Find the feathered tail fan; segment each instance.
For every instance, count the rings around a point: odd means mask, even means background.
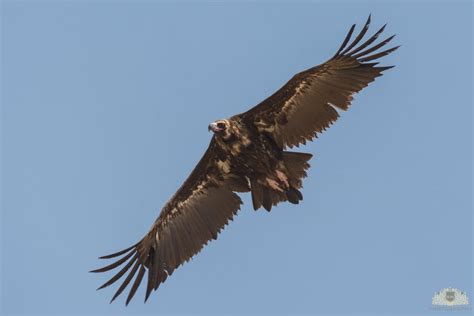
[[[283,154],[283,161],[287,171],[288,180],[290,187],[285,192],[281,192],[273,190],[267,186],[261,184],[255,179],[251,179],[251,191],[253,207],[256,210],[263,206],[267,211],[271,210],[272,206],[284,201],[288,201],[293,204],[297,204],[304,198],[299,190],[302,186],[302,178],[306,177],[307,175],[306,171],[310,166],[308,162],[311,159],[312,155],[307,153],[291,152],[284,151]]]
[[[283,151],[283,160],[286,167],[289,173],[289,182],[291,186],[297,189],[302,188],[302,178],[306,177],[307,175],[306,171],[310,166],[308,162],[312,157],[314,155],[307,153]]]

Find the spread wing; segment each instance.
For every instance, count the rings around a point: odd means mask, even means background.
[[[249,190],[247,182],[232,175],[222,173],[218,165],[219,160],[225,159],[220,152],[213,139],[208,149],[188,178],[176,193],[167,203],[148,233],[140,242],[128,248],[113,254],[101,257],[101,259],[120,258],[110,265],[90,272],[104,272],[123,266],[112,278],[102,285],[99,289],[109,286],[126,275],[111,301],[121,294],[135,276],[125,304],[130,302],[146,274],[147,283],[145,301],[147,300],[152,290],[156,290],[178,266],[189,260],[196,254],[212,239],[216,239],[219,232],[238,211],[243,201],[234,192],[245,192]]]
[[[281,148],[297,146],[311,140],[337,120],[339,115],[336,109],[348,110],[354,95],[365,87],[377,77],[381,76],[381,72],[394,66],[382,67],[378,66],[376,60],[396,50],[399,46],[377,52],[381,48],[385,46],[394,36],[389,37],[377,44],[373,44],[384,30],[385,25],[372,36],[361,43],[370,25],[370,16],[358,36],[351,42],[350,41],[356,25],[352,26],[338,51],[331,59],[324,63],[297,74],[281,88],[267,99],[248,111],[239,115],[244,120],[255,125],[259,131],[270,135]]]

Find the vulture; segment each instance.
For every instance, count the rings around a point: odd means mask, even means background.
[[[269,212],[278,203],[286,201],[297,204],[304,199],[301,191],[303,178],[307,175],[311,154],[288,150],[314,139],[339,118],[339,111],[348,109],[355,93],[360,91],[392,66],[378,66],[378,60],[396,50],[399,46],[386,49],[385,45],[393,39],[394,35],[380,41],[376,41],[385,29],[385,25],[372,35],[364,38],[370,26],[370,15],[358,34],[353,37],[355,23],[350,29],[336,53],[324,63],[296,74],[283,86],[272,95],[247,111],[229,118],[216,120],[207,127],[213,134],[207,150],[187,179],[166,204],[146,235],[137,243],[121,251],[101,257],[99,259],[114,259],[113,263],[90,272],[104,272],[119,268],[117,272],[98,289],[104,288],[125,277],[110,301],[114,300],[131,284],[126,303],[130,302],[144,278],[146,279],[145,301],[181,265],[188,261],[210,241],[217,238],[219,233],[237,213],[243,203],[237,193],[250,192],[254,211],[262,207]]]

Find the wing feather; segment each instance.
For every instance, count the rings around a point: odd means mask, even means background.
[[[357,57],[353,55],[364,49],[375,41],[379,36],[385,29],[387,24],[385,24],[371,37],[362,44],[356,48],[352,50],[349,54],[353,57]],[[393,35],[392,37],[394,37]]]
[[[333,57],[334,57],[338,56],[341,52],[346,46],[347,44],[350,40],[354,30],[355,30],[356,24],[353,24],[351,27],[344,40],[340,47],[336,53]]]
[[[114,269],[122,264],[130,258],[130,257],[135,253],[132,251],[115,262],[102,268],[91,271],[92,272],[105,272]]]
[[[129,273],[124,281],[116,292],[112,298],[110,302],[112,302],[120,295],[130,282],[138,269],[140,265],[140,262],[136,259],[135,258],[135,262]]]
[[[138,256],[139,255],[135,252],[130,253],[135,255],[120,271],[105,283],[98,288],[98,290],[106,287],[112,284],[122,277],[130,268],[133,264]],[[102,269],[98,269],[96,270],[90,272],[103,272]]]
[[[140,265],[140,269],[136,278],[132,286],[128,296],[127,295],[126,303],[128,306],[128,304],[133,297],[137,290],[142,280],[146,270],[144,265]]]
[[[342,50],[341,55],[343,55],[348,54],[350,50],[360,42],[365,35],[369,28],[371,21],[371,16],[370,14],[366,22],[361,31],[351,44],[343,51]]]

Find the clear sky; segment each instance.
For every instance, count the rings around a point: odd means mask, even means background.
[[[260,314],[384,314],[443,315],[430,306],[434,292],[450,286],[464,290],[473,301],[472,282],[472,5],[471,1],[315,2],[214,2],[92,1],[3,1],[1,18],[2,114],[2,226],[1,301],[3,314],[87,315]],[[242,196],[245,204],[233,223],[192,261],[179,269],[143,304],[143,286],[127,309],[122,298],[109,306],[113,287],[98,292],[94,289],[110,277],[86,272],[105,264],[96,257],[130,246],[145,234],[166,201],[183,182],[205,150],[211,136],[207,129],[208,122],[244,111],[271,94],[297,72],[326,60],[336,51],[352,23],[363,24],[370,12],[373,18],[371,33],[387,22],[386,35],[397,34],[394,43],[403,47],[383,60],[384,65],[397,65],[356,97],[352,108],[317,141],[299,150],[315,154],[303,191],[305,199],[301,205],[281,204],[270,212],[253,212],[248,194]]]

